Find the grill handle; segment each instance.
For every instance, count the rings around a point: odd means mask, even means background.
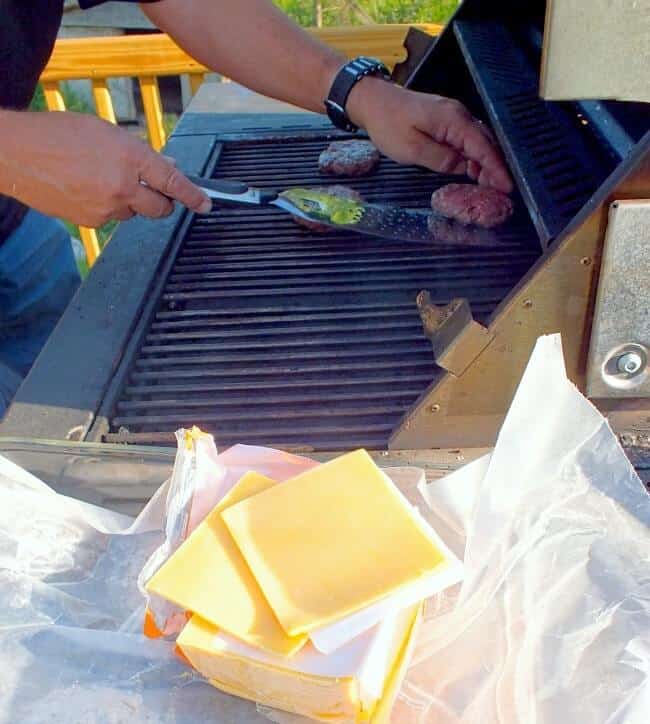
[[[199,187],[218,205],[266,205],[277,199],[277,192],[270,190],[264,190],[248,186],[246,183],[234,180],[210,179],[188,175],[189,180]]]

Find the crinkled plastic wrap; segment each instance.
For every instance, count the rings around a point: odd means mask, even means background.
[[[565,378],[558,338],[544,338],[539,342],[492,456],[475,462],[443,480],[421,487],[431,507],[430,519],[453,550],[466,558],[466,579],[461,588],[430,600],[413,662],[394,711],[393,722],[556,724],[575,721],[636,724],[647,721],[650,705],[650,500],[604,420]],[[0,724],[12,724],[223,723],[244,724],[267,721],[252,703],[227,696],[202,681],[173,656],[173,641],[146,639],[141,634],[145,602],[136,582],[142,568],[159,564],[247,469],[285,480],[311,461],[260,448],[237,446],[221,455],[205,450],[207,475],[197,475],[190,455],[183,479],[162,487],[137,521],[58,495],[4,458],[0,458]],[[286,721],[280,712],[266,712],[274,721]],[[165,521],[162,503],[166,498],[169,514]],[[405,476],[411,486],[417,476]]]
[[[58,494],[7,459],[0,456],[0,696],[0,724],[112,724],[226,722],[241,724],[266,722],[254,704],[223,694],[192,673],[174,654],[174,641],[152,641],[142,635],[145,601],[137,582],[142,571],[159,566],[222,496],[249,469],[283,480],[317,464],[313,461],[276,450],[237,445],[218,456],[211,436],[179,431],[180,446],[171,480],[160,488],[136,520]]]
[[[437,601],[421,627],[418,648],[392,717],[395,722],[557,724],[574,722],[636,724],[650,721],[650,498],[604,419],[566,378],[559,337],[540,338],[492,454],[425,488],[433,512],[448,531],[449,547],[464,556],[466,575],[458,594]]]

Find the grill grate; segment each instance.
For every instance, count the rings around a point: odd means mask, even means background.
[[[364,446],[371,449],[384,447],[398,420],[437,375],[429,342],[423,336],[414,298],[425,287],[441,305],[456,296],[468,296],[477,319],[484,321],[539,256],[537,238],[524,209],[502,234],[502,244],[484,249],[428,248],[360,237],[343,232],[316,235],[298,227],[278,209],[227,209],[195,219],[181,244],[156,311],[130,369],[112,419],[108,440],[148,442],[172,441],[173,430],[194,423],[215,434],[220,446],[240,442],[322,450]],[[263,188],[336,183],[317,174],[317,158],[327,143],[325,136],[308,136],[291,144],[262,140],[226,143],[216,170],[222,178],[238,178]],[[434,189],[453,179],[384,161],[375,176],[348,181],[370,201],[425,208]]]

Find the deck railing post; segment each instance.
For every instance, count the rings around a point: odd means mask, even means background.
[[[160,151],[164,145],[166,140],[166,136],[163,121],[163,115],[162,106],[158,84],[156,76],[151,75],[139,76],[139,80],[150,143],[156,151]]]
[[[97,113],[101,118],[114,124],[117,123],[112,101],[108,84],[106,79],[94,79],[92,82],[92,89]]]

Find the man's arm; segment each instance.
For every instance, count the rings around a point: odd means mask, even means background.
[[[324,112],[323,104],[335,75],[346,60],[293,23],[268,0],[162,0],[140,6],[155,24],[174,38],[176,42],[201,63],[258,92],[315,111]],[[442,172],[465,173],[482,183],[510,192],[512,184],[500,154],[490,135],[459,102],[450,99],[405,90],[377,78],[365,78],[354,87],[348,101],[348,112],[353,122],[365,129],[379,148],[398,162],[423,165]]]
[[[263,0],[162,0],[157,3],[140,5],[142,9],[159,28],[170,35],[196,60],[255,91],[316,112],[324,112],[323,101],[327,95],[335,74],[345,61],[345,57],[330,49],[294,23],[269,1]]]

